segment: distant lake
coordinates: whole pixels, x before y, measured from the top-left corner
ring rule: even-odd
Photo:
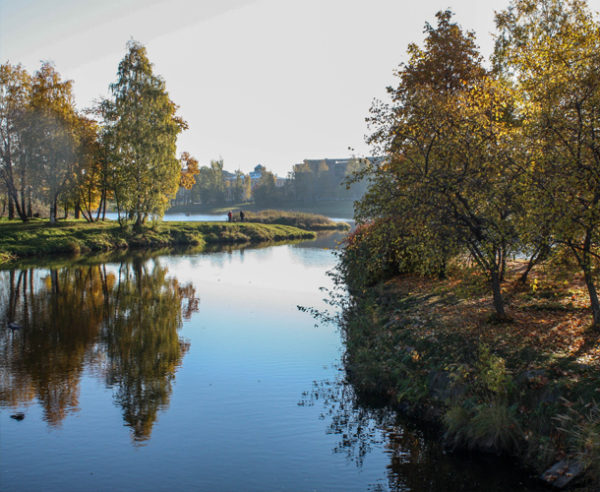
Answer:
[[[297,305],[326,309],[321,287],[333,287],[328,274],[337,260],[331,249],[344,236],[334,232],[303,243],[254,249],[228,249],[214,253],[190,253],[157,256],[149,252],[121,253],[108,257],[67,260],[41,259],[38,266],[0,271],[0,488],[3,492],[20,491],[313,491],[534,491],[509,464],[445,453],[437,437],[403,421],[388,409],[369,406],[357,398],[343,371],[344,340],[336,324],[318,323]],[[22,327],[12,331],[6,323],[15,321]],[[10,417],[22,413],[22,421]]]
[[[192,214],[176,213],[174,214],[166,214],[163,218],[164,221],[198,221],[205,222],[220,221],[227,222],[227,214]],[[117,220],[117,212],[110,212],[106,214],[106,218],[112,220]]]

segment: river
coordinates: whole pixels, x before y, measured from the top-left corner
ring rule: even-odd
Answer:
[[[167,222],[174,221],[203,222],[226,222],[228,219],[226,213],[220,214],[196,214],[174,213],[168,213],[163,216],[162,220]],[[329,219],[335,222],[341,222],[354,223],[353,219],[336,217],[329,217]],[[109,220],[118,220],[118,214],[115,212],[109,212],[104,216]]]
[[[507,463],[445,453],[436,437],[399,419],[390,410],[373,408],[358,401],[342,372],[343,340],[336,325],[318,323],[297,305],[325,308],[321,287],[332,287],[327,272],[336,264],[332,249],[340,234],[329,234],[314,242],[207,253],[156,255],[147,252],[74,260],[50,259],[26,268],[0,271],[0,491],[140,490],[147,491],[337,491],[394,490],[417,491],[538,490]],[[20,329],[8,328],[9,321],[19,323]]]

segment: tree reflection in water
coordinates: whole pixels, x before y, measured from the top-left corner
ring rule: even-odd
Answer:
[[[352,386],[342,379],[331,381],[327,380],[313,383],[312,391],[303,393],[303,399],[299,404],[305,406],[313,406],[321,402],[324,411],[319,415],[321,419],[329,422],[326,433],[339,436],[339,440],[332,451],[337,454],[344,454],[347,460],[354,463],[358,467],[362,467],[365,459],[375,445],[384,444],[384,441],[379,427],[386,422],[392,424],[392,413],[380,407],[360,404]]]
[[[151,271],[147,262],[135,260],[129,264],[122,264],[119,269],[117,285],[107,307],[106,325],[102,337],[106,349],[107,361],[105,375],[107,385],[117,387],[115,399],[123,409],[124,419],[132,429],[134,439],[139,442],[149,438],[157,413],[168,405],[171,392],[171,384],[176,370],[189,346],[179,338],[177,331],[182,322],[182,294],[191,288],[180,289],[176,279],[167,277],[167,270],[154,261]]]
[[[136,256],[115,265],[70,266],[46,270],[27,270],[0,272],[0,361],[0,376],[2,383],[0,391],[0,405],[10,407],[27,404],[37,399],[43,408],[45,420],[52,426],[58,426],[69,412],[77,411],[81,376],[86,369],[101,375],[109,386],[115,388],[115,401],[122,407],[124,419],[131,428],[134,441],[141,442],[149,438],[158,411],[168,406],[174,375],[190,345],[177,335],[183,320],[199,309],[192,284],[181,286],[158,261]],[[18,322],[22,328],[14,331],[5,327],[12,321]]]
[[[374,447],[383,447],[390,459],[387,469],[387,476],[380,482],[371,485],[368,490],[410,491],[414,492],[433,491],[473,491],[502,492],[507,490],[516,491],[543,491],[547,489],[515,468],[514,464],[494,456],[478,456],[461,453],[446,452],[436,430],[419,427],[403,419],[380,401],[376,401],[357,395],[352,386],[343,376],[344,371],[340,370],[340,377],[336,380],[315,382],[311,391],[304,393],[300,405],[322,405],[321,418],[328,423],[326,432],[340,437],[332,452],[343,454],[360,469]]]

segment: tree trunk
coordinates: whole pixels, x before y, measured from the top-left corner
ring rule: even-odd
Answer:
[[[87,213],[85,209],[79,209],[80,214],[78,214],[77,213],[76,218],[79,218],[79,215],[82,215],[85,220],[90,223],[91,223],[94,221],[92,212],[88,210]]]
[[[501,260],[500,279],[501,282],[504,281],[505,274],[506,270],[506,247],[503,245],[500,251],[501,256]]]
[[[10,192],[6,195],[8,195],[8,218],[9,220],[13,220],[14,218],[15,212],[13,200],[11,195]]]
[[[134,230],[138,231],[141,230],[143,222],[142,215],[139,213],[137,213],[136,217],[136,221],[134,225]]]
[[[597,291],[594,282],[593,276],[590,268],[587,268],[584,272],[584,276],[586,284],[588,291],[590,302],[593,318],[593,324],[596,329],[600,329],[600,304],[598,298]]]
[[[50,210],[50,215],[49,220],[51,224],[55,224],[57,221],[57,200],[55,196],[51,201]]]
[[[101,193],[101,196],[97,211],[96,212],[96,216],[95,220],[96,222],[99,220],[102,208],[103,208],[103,203],[105,199],[105,190],[103,189]],[[90,217],[93,221],[93,217],[90,211]]]
[[[507,318],[504,308],[504,302],[501,291],[500,280],[500,276],[498,270],[493,270],[491,273],[491,280],[493,295],[493,303],[497,316],[499,320],[506,320]]]
[[[117,217],[120,227],[123,228],[123,224],[121,216],[121,211],[120,206],[118,193],[115,190],[115,200],[117,211]]]
[[[593,325],[597,330],[600,329],[600,306],[592,272],[591,261],[591,253],[592,235],[593,233],[591,229],[587,229],[582,247],[578,249],[576,245],[572,243],[570,245],[571,249],[584,273],[584,277],[588,291],[593,318]]]
[[[526,283],[528,275],[534,266],[541,262],[545,261],[549,256],[551,251],[551,247],[548,243],[544,243],[535,250],[530,258],[526,269],[519,279],[522,284]]]
[[[523,273],[519,278],[519,283],[524,284],[522,285],[526,284],[528,276],[528,275],[535,264],[530,261],[529,262],[526,268],[526,269]]]
[[[25,177],[25,173],[24,170],[21,174],[21,182],[22,180],[20,194],[21,203],[21,207],[22,213],[26,216],[27,216],[26,209],[27,209],[26,204],[26,192]]]
[[[33,218],[32,205],[32,188],[30,185],[28,188],[28,196],[27,213],[27,217],[31,218],[32,216]]]
[[[25,210],[21,208],[19,202],[18,197],[18,193],[15,187],[8,181],[7,186],[10,199],[9,204],[13,206],[13,219],[15,210],[20,219],[25,223],[28,219],[25,213]],[[10,205],[9,207],[9,217],[10,215]]]
[[[79,219],[80,218],[81,208],[79,203],[78,201],[75,205],[74,213],[74,217],[75,219]],[[86,218],[87,220],[87,217]]]

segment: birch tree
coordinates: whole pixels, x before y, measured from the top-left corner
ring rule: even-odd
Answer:
[[[176,115],[177,107],[169,97],[163,79],[154,74],[145,47],[133,40],[127,44],[128,52],[119,64],[116,81],[111,85],[112,99],[103,102],[102,109],[106,127],[106,137],[112,169],[113,192],[121,220],[122,216],[133,220],[136,229],[141,227],[149,216],[161,217],[177,191],[180,179],[180,163],[176,156],[176,139],[178,134],[187,127],[185,122]]]

